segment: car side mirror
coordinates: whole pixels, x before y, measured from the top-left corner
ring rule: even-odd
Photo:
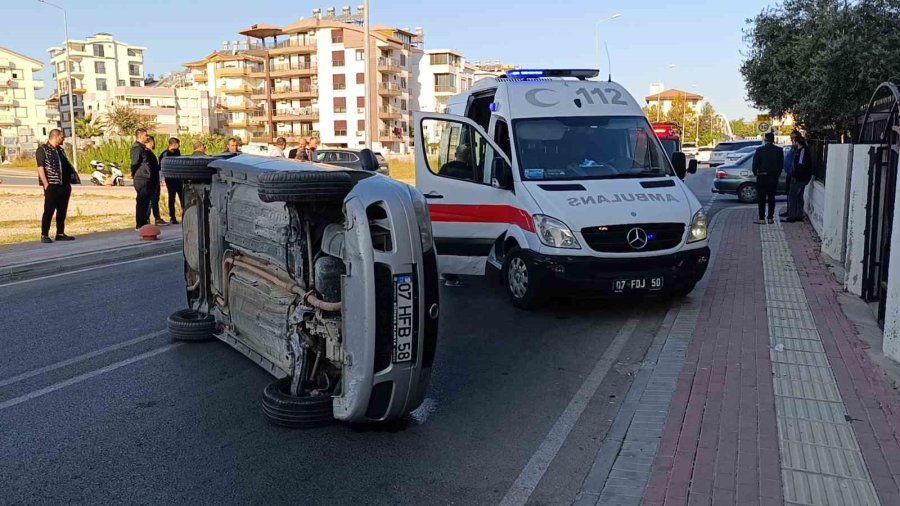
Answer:
[[[694,174],[697,172],[698,168],[698,161],[695,159],[691,159],[688,163],[687,173]]]
[[[360,158],[361,166],[362,170],[372,172],[376,172],[379,166],[377,158],[374,153],[371,149],[366,148],[366,149],[361,150],[359,154]]]
[[[495,186],[503,189],[509,190],[513,189],[512,171],[508,163],[501,156],[495,156],[493,162],[492,167],[493,181],[496,183]]]
[[[676,174],[680,179],[684,179],[687,173],[687,162],[685,154],[682,152],[676,152],[672,154],[671,160]]]

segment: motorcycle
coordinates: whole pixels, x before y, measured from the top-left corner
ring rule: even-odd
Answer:
[[[114,162],[109,164],[109,174],[107,174],[105,164],[97,160],[91,160],[90,165],[94,170],[91,177],[91,182],[96,185],[101,186],[124,186],[124,174],[119,167],[117,163]]]

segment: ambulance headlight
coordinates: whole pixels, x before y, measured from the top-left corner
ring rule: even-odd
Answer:
[[[699,210],[694,216],[691,224],[689,236],[687,242],[690,243],[705,240],[708,238],[707,218],[703,210]]]
[[[569,227],[562,222],[554,218],[543,215],[534,215],[533,218],[537,233],[542,243],[551,247],[569,249],[581,249],[576,237]]]
[[[423,253],[430,251],[433,247],[433,241],[432,224],[428,207],[427,202],[423,195],[418,191],[410,187],[409,191],[419,230],[422,246]]]

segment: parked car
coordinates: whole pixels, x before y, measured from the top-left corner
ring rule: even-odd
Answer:
[[[698,147],[697,147],[696,143],[690,142],[686,142],[682,144],[682,151],[688,159],[696,159],[698,155],[699,151]]]
[[[744,141],[730,141],[719,143],[713,150],[709,159],[709,164],[714,167],[726,163],[726,157],[728,153],[732,152],[745,147],[756,146],[761,146],[763,141],[757,140],[746,140]]]
[[[727,153],[725,157],[725,163],[728,164],[733,163],[741,159],[748,154],[755,153],[760,146],[755,145],[746,147]]]
[[[695,159],[700,163],[709,163],[711,153],[714,147],[706,146],[698,148],[698,153]]]
[[[361,150],[344,149],[320,148],[315,151],[315,162],[356,169],[362,169]],[[374,153],[378,162],[376,172],[386,175],[389,175],[388,161],[379,153]]]
[[[741,203],[755,203],[758,199],[758,191],[755,177],[752,171],[753,153],[748,153],[733,164],[727,164],[717,169],[712,191],[714,193],[736,195]],[[786,195],[786,173],[782,172],[778,182],[776,195]],[[786,160],[793,155],[793,147],[788,146],[783,147]]]
[[[428,386],[437,342],[438,318],[438,272],[429,209],[421,192],[387,177],[377,177],[373,152],[361,151],[362,170],[335,168],[293,160],[249,155],[226,157],[168,156],[162,163],[163,177],[184,180],[186,210],[183,217],[184,263],[188,308],[172,314],[168,320],[169,332],[175,340],[194,341],[216,338],[235,348],[277,378],[263,390],[263,413],[274,424],[295,427],[321,426],[336,419],[351,422],[384,422],[397,420],[422,404]]]

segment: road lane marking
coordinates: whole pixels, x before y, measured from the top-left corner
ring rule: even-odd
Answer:
[[[58,273],[29,279],[4,283],[0,283],[0,288],[11,286],[59,277],[102,269],[144,261],[176,255],[183,255],[183,251],[177,251],[156,255],[152,255],[121,262],[109,263],[67,272]]]
[[[31,378],[35,376],[94,358],[110,352],[114,351],[166,334],[168,330],[161,330],[126,341],[112,345],[49,365],[8,378],[0,381],[0,388]]]
[[[566,408],[553,425],[545,438],[499,504],[502,506],[524,505],[528,500],[559,451],[616,360],[634,332],[641,319],[639,315],[632,315],[620,329],[614,339],[607,348]]]
[[[69,379],[0,403],[0,411],[42,396],[82,382],[95,377],[172,350],[181,346],[186,343],[173,343],[138,355],[125,360],[108,365],[104,367]]]

